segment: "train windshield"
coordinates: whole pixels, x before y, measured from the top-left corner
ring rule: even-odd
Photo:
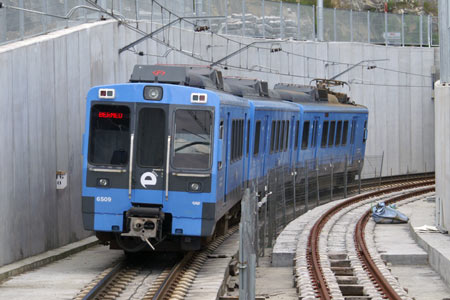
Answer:
[[[91,107],[90,122],[90,129],[89,152],[88,156],[89,162],[93,164],[123,166],[127,164],[129,155],[130,139],[130,111],[129,107],[122,105],[108,105],[98,104]]]
[[[209,169],[211,164],[211,132],[212,116],[210,111],[200,110],[192,110],[178,109],[175,114],[175,130],[174,141],[173,166],[177,168],[196,169]]]

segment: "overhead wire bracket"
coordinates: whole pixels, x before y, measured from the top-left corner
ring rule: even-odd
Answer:
[[[150,38],[174,24],[183,20],[193,19],[194,20],[212,19],[221,18],[226,18],[223,16],[204,16],[202,17],[179,17],[176,19],[153,31],[147,34],[135,41],[119,49],[119,54],[133,47],[149,38]],[[203,31],[206,29],[204,25],[203,27],[202,25],[201,30],[195,30],[196,32],[199,31]]]

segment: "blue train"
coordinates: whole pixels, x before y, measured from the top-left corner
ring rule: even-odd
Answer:
[[[283,168],[293,169],[310,160],[322,161],[327,158],[335,157],[335,173],[344,172],[344,164],[350,178],[354,177],[364,156],[367,133],[368,109],[351,102],[345,94],[331,92],[326,85],[342,83],[317,80],[315,87],[290,84],[278,84],[269,90],[265,81],[223,77],[220,71],[204,67],[144,65],[136,65],[129,83],[94,87],[88,92],[83,150],[82,212],[85,229],[95,231],[98,238],[114,248],[132,252],[144,250],[196,250],[232,217],[239,214],[239,202],[247,185],[253,181],[262,196],[267,191],[267,175]]]

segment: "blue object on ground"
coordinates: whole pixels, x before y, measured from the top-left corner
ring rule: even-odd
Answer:
[[[377,203],[377,205],[372,207],[372,217],[376,223],[381,224],[403,223],[407,223],[409,219],[408,217],[397,210],[395,209],[395,205],[391,205],[387,206],[384,202],[379,202],[381,203]]]

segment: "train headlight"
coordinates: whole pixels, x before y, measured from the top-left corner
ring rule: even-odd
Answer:
[[[144,99],[149,100],[158,101],[162,99],[163,92],[162,87],[156,86],[146,86],[144,89]]]
[[[195,183],[190,183],[189,186],[189,190],[195,192],[201,191],[200,190],[201,187],[200,183],[196,183],[194,182]]]
[[[101,178],[97,179],[97,186],[106,187],[110,186],[109,185],[109,179],[104,178]]]

